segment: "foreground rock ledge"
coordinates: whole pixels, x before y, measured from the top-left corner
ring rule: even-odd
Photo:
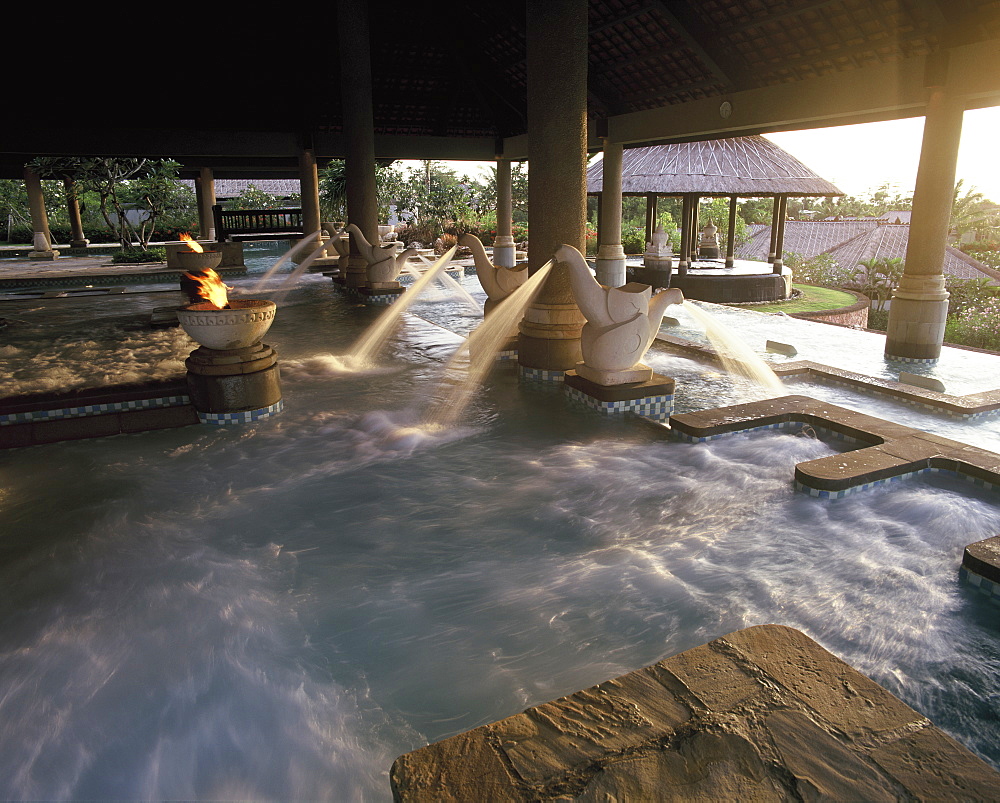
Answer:
[[[941,800],[996,800],[1000,774],[874,682],[852,669],[797,630],[775,624],[741,630],[624,676],[401,756],[390,771],[394,798],[399,801],[656,800]]]

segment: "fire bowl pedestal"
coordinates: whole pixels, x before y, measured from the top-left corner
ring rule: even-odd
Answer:
[[[247,423],[269,417],[281,411],[282,406],[277,355],[273,348],[260,342],[273,320],[276,306],[273,302],[262,300],[233,300],[230,309],[218,309],[207,303],[192,304],[178,310],[178,321],[188,334],[202,345],[186,359],[188,389],[192,401],[201,422],[220,425]]]
[[[197,272],[209,269],[213,270],[219,267],[222,261],[223,255],[221,251],[214,251],[208,250],[201,252],[181,249],[175,252],[174,257],[179,267],[183,270],[189,272]]]
[[[673,414],[675,379],[651,372],[649,380],[608,386],[598,384],[578,374],[575,369],[565,373],[564,387],[569,398],[605,415],[620,415],[631,414],[640,415],[658,421],[666,421]]]

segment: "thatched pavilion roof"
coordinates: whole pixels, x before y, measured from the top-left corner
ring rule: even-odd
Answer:
[[[725,139],[633,148],[624,150],[622,169],[622,190],[624,195],[676,195],[686,193],[697,193],[704,196],[719,195],[735,195],[746,197],[780,194],[792,196],[838,196],[844,193],[782,149],[762,136],[747,136]],[[592,165],[587,172],[587,193],[601,192],[603,182],[603,159]]]

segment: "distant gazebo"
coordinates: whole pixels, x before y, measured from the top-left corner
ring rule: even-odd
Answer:
[[[825,180],[778,146],[761,136],[748,136],[735,138],[624,149],[622,157],[622,196],[646,196],[647,205],[645,242],[651,240],[657,217],[657,202],[660,197],[682,197],[681,245],[678,257],[678,274],[683,276],[697,255],[699,226],[698,217],[699,198],[704,197],[730,197],[729,222],[725,258],[727,268],[734,264],[737,197],[770,197],[774,199],[769,257],[773,272],[780,274],[784,222],[788,197],[827,197],[845,195],[835,185]],[[587,169],[587,193],[600,196],[603,188],[603,159]]]

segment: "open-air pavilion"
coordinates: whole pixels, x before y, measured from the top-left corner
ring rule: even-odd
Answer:
[[[220,71],[211,82],[200,57],[164,59],[115,77],[116,98],[147,98],[150,86],[172,91],[214,84],[218,91],[192,99],[195,110],[155,107],[154,124],[116,118],[105,105],[75,104],[71,114],[52,104],[40,104],[0,138],[0,174],[21,178],[25,161],[36,155],[172,156],[199,182],[205,236],[209,236],[213,177],[301,177],[306,230],[319,230],[315,166],[335,157],[348,159],[350,218],[371,238],[377,225],[372,164],[376,158],[497,159],[501,187],[497,260],[511,260],[513,245],[504,229],[506,168],[512,160],[531,160],[531,269],[537,268],[563,242],[583,248],[587,153],[604,150],[604,164],[618,170],[622,147],[713,139],[925,115],[927,120],[904,283],[899,287],[887,338],[887,354],[932,360],[940,349],[947,300],[940,275],[963,111],[1000,102],[997,7],[987,0],[884,2],[794,0],[778,3],[719,2],[670,4],[656,0],[562,0],[554,3],[486,2],[464,11],[452,36],[424,34],[440,7],[418,1],[380,16],[362,0],[342,0],[323,38],[298,48],[295,70]],[[557,270],[537,303],[547,305],[522,326],[524,365],[561,371],[576,360],[580,321]],[[227,40],[252,48],[268,35],[263,23],[209,16],[199,29],[225,31]],[[53,47],[47,56],[70,75],[74,49]],[[609,204],[616,191],[613,178],[603,189]]]
[[[684,281],[690,267],[698,260],[699,204],[701,197],[723,197],[729,199],[727,238],[724,253],[724,268],[733,269],[735,260],[737,201],[739,197],[769,197],[773,199],[771,234],[768,258],[773,276],[782,276],[782,245],[788,197],[836,196],[844,193],[775,144],[760,136],[752,136],[625,149],[621,166],[621,190],[610,199],[607,224],[603,212],[603,160],[591,165],[587,173],[587,193],[599,196],[597,272],[600,281],[617,287],[624,283],[625,265],[620,239],[621,214],[619,198],[627,196],[646,197],[646,243],[651,242],[657,218],[657,202],[660,197],[680,197],[682,201],[680,226],[681,234],[676,279],[672,282],[689,296],[709,301],[722,300],[722,295],[709,297],[689,293]],[[671,284],[668,266],[666,278],[647,277],[652,268],[643,270],[643,281],[665,287]],[[778,287],[760,297],[758,293],[742,300],[773,300],[788,294]]]
[[[794,320],[822,330],[818,337],[852,364],[838,369],[806,360],[781,361],[789,382],[813,376],[818,397],[780,397],[738,404],[714,367],[667,350],[655,355],[658,376],[705,393],[670,422],[601,419],[551,390],[581,358],[584,323],[571,278],[604,300],[649,288],[600,288],[568,248],[519,322],[518,374],[496,370],[459,425],[425,417],[455,384],[449,355],[460,352],[461,334],[414,314],[393,338],[393,356],[357,370],[338,358],[371,329],[376,314],[318,276],[306,277],[280,312],[273,348],[208,348],[251,351],[272,370],[279,349],[291,393],[274,421],[245,416],[222,427],[194,426],[200,419],[190,404],[106,409],[106,400],[18,410],[9,430],[46,434],[4,454],[0,775],[18,799],[988,799],[997,786],[999,692],[994,604],[999,595],[995,354],[962,352],[958,378],[946,391],[904,385],[897,361],[882,359],[882,338],[852,329]],[[216,178],[298,177],[303,199],[303,233],[318,231],[317,168],[330,158],[346,158],[349,220],[371,243],[377,240],[374,165],[381,159],[467,159],[497,162],[500,230],[493,260],[510,260],[510,163],[530,161],[529,270],[536,276],[564,243],[584,251],[588,156],[604,152],[602,229],[610,235],[626,150],[923,115],[927,119],[905,268],[884,342],[889,357],[945,362],[959,350],[941,347],[947,296],[940,277],[964,110],[1000,104],[1000,14],[992,0],[488,0],[452,14],[421,0],[392,10],[345,0],[312,16],[216,7],[196,11],[191,31],[137,38],[117,52],[109,96],[86,106],[72,81],[82,72],[80,40],[112,37],[77,20],[60,19],[75,47],[33,30],[38,59],[61,71],[69,91],[60,105],[41,96],[0,134],[0,176],[25,179],[34,205],[38,253],[45,258],[44,212],[37,178],[23,166],[35,155],[172,156],[196,179],[205,241]],[[145,371],[161,354],[149,344],[168,344],[164,384],[178,379],[178,364],[214,377],[223,364],[198,361],[183,333],[134,325],[136,311],[156,302],[105,297],[60,303],[69,335],[48,361],[59,383],[63,355],[98,371],[127,350],[130,363]],[[164,411],[195,418],[162,430],[104,438],[107,420],[145,421]],[[826,395],[855,392],[863,357],[877,363],[863,389],[893,413],[870,414]],[[29,372],[52,328],[9,326]],[[369,288],[361,253],[350,254],[345,287]],[[109,109],[109,98],[140,98],[141,108]],[[78,424],[85,443],[53,443]],[[767,321],[783,318],[725,308],[724,313]],[[193,108],[175,108],[173,94],[187,91]]]

